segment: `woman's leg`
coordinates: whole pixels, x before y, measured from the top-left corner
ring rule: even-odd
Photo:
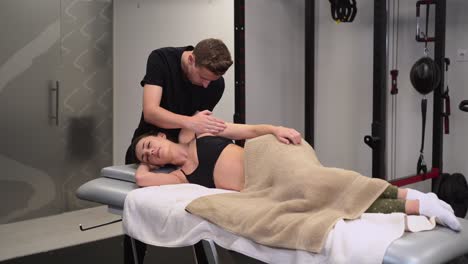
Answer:
[[[430,217],[435,216],[439,223],[447,226],[456,231],[460,230],[460,224],[451,207],[443,201],[439,200],[435,194],[431,193],[426,194],[412,189],[407,188],[405,189],[390,185],[376,201],[368,208],[367,213],[388,213],[401,212],[410,215],[424,215]]]
[[[379,197],[379,198],[396,199],[407,199],[408,191],[409,189],[398,188],[398,187],[393,185],[389,185],[385,190]]]
[[[424,193],[417,190],[412,189],[408,188],[398,188],[397,186],[389,185],[379,198],[397,199],[412,200],[420,200],[425,198],[423,197],[429,197],[432,199],[437,199],[442,206],[446,209],[454,213],[454,211],[450,205],[444,201],[439,199],[438,198],[436,194],[432,193]],[[410,208],[414,207],[410,204]]]
[[[379,197],[379,198],[388,199],[397,199],[399,194],[399,188],[395,186],[391,185],[389,185]]]
[[[406,207],[406,203],[404,200],[406,197],[406,190],[397,187],[390,184],[379,197],[366,211],[368,213],[383,213],[387,214],[396,212],[407,213]],[[412,210],[413,208],[413,203],[410,203],[409,209]]]
[[[402,213],[406,213],[406,200],[387,198],[378,198],[366,211],[366,213],[381,213],[388,214],[398,212]]]
[[[398,187],[393,185],[389,185],[385,190],[379,197],[379,198],[392,199],[407,199],[408,189],[398,188]]]

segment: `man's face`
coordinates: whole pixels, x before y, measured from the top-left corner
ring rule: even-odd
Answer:
[[[194,57],[190,57],[189,60],[189,64],[187,76],[191,83],[195,85],[201,86],[205,88],[207,88],[211,81],[214,81],[220,78],[220,76],[215,74],[206,68],[201,66],[196,66]]]

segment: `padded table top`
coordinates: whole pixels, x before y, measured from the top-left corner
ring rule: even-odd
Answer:
[[[130,182],[135,182],[135,172],[138,166],[137,164],[130,164],[128,165],[123,165],[106,167],[101,170],[101,176],[104,177],[108,178],[117,179]],[[174,167],[170,166],[166,166],[168,167],[163,167],[156,170],[153,172],[168,173],[174,170]]]
[[[424,232],[412,233],[405,233],[402,238],[395,240],[388,248],[384,258],[384,263],[407,263],[411,264],[422,263],[426,264],[435,263],[444,263],[464,254],[468,254],[468,221],[465,219],[459,219],[462,226],[462,231],[458,233],[444,227],[438,226],[433,230]],[[107,205],[114,209],[123,210],[126,195],[132,190],[139,188],[134,182],[134,172],[137,165],[123,165],[104,168],[101,172],[103,177],[90,181],[79,187],[77,191],[77,196],[82,199]],[[167,171],[168,167],[163,170]]]

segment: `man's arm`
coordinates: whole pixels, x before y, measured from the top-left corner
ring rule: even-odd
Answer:
[[[160,106],[162,95],[163,90],[161,86],[145,84],[143,91],[143,113],[146,122],[159,126],[158,127],[171,129],[172,128],[184,128],[189,122],[189,117],[173,113],[161,107]]]
[[[227,126],[225,130],[217,134],[217,135],[235,140],[248,139],[268,134],[272,134],[276,136],[279,141],[287,144],[291,143],[296,144],[301,144],[301,136],[299,132],[294,129],[280,126],[266,125],[267,124],[257,125],[238,124],[230,123],[226,123]]]
[[[210,111],[206,110],[200,112],[193,116],[186,116],[174,113],[167,110],[160,106],[163,90],[161,86],[145,84],[143,94],[143,113],[146,122],[150,123],[162,128],[172,129],[173,128],[184,128],[189,129],[198,133],[217,133],[225,129],[225,122],[212,116]]]

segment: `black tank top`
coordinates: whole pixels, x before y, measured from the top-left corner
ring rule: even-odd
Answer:
[[[198,166],[192,173],[188,175],[182,170],[182,172],[190,183],[198,184],[210,188],[215,188],[214,177],[213,178],[214,169],[216,162],[224,148],[230,144],[233,144],[233,141],[229,139],[217,136],[204,136],[206,137],[197,138],[196,141],[197,146]]]

